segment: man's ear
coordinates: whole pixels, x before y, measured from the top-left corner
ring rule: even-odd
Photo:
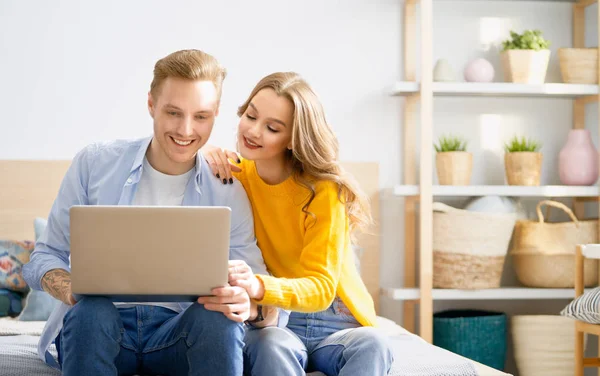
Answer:
[[[155,110],[153,98],[151,92],[149,92],[148,95],[148,101],[147,99],[148,109],[150,114],[153,119],[154,117],[154,112]]]

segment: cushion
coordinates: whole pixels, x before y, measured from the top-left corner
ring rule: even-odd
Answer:
[[[355,265],[357,269],[359,274],[361,273],[361,262],[362,256],[364,252],[364,248],[361,247],[355,244],[351,244],[352,249],[354,258]]]
[[[23,321],[46,321],[49,317],[56,305],[60,302],[44,291],[31,290],[24,300],[23,305],[22,313],[19,315],[18,320]],[[34,226],[36,241],[45,230],[47,225],[47,220],[43,218],[36,218],[34,221]]]
[[[36,290],[31,290],[24,300],[23,305],[22,313],[18,316],[18,320],[23,321],[46,321],[54,309],[60,302],[44,291]]]
[[[600,324],[600,287],[597,287],[576,298],[561,311],[561,315],[567,317],[592,324]]]
[[[30,255],[34,248],[34,243],[27,241],[20,241],[0,240],[0,288],[4,288],[15,291],[24,292],[28,291],[28,287],[21,274],[22,266],[29,261]]]
[[[22,310],[22,294],[17,292],[6,289],[0,289],[0,317],[8,316],[13,317],[19,314]]]
[[[47,225],[47,220],[39,217],[34,219],[34,224],[35,238],[36,242],[44,231]]]

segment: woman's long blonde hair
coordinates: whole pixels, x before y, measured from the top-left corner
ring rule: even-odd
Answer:
[[[354,179],[342,169],[338,160],[338,153],[339,147],[337,138],[326,120],[324,110],[318,97],[308,84],[299,74],[292,72],[277,72],[264,77],[254,88],[246,101],[238,108],[238,116],[242,117],[251,101],[260,90],[267,88],[273,89],[277,94],[290,100],[294,106],[292,133],[292,149],[288,154],[293,170],[293,178],[311,192],[309,199],[303,208],[304,212],[313,215],[306,210],[315,196],[314,182],[326,180],[336,183],[339,187],[338,196],[341,202],[345,204],[351,232],[357,229],[365,230],[372,222],[369,200],[360,189]]]

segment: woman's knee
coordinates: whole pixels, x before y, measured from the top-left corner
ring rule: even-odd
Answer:
[[[393,353],[391,343],[388,337],[379,330],[371,327],[362,327],[360,328],[354,329],[352,335],[354,340],[353,341],[358,351],[370,353],[375,357],[379,357],[384,361],[391,363],[393,360]]]
[[[299,363],[304,366],[306,362],[307,353],[303,343],[292,333],[285,329],[277,327],[266,327],[264,328],[247,330],[244,339],[244,352],[246,356],[253,360],[270,358],[271,361]]]
[[[244,338],[245,346],[245,352],[254,353],[264,352],[268,354],[279,353],[284,352],[294,354],[294,357],[301,358],[303,354],[306,350],[302,342],[292,333],[285,329],[277,327],[267,327],[259,329],[253,329],[247,330]]]
[[[265,327],[267,328],[255,329],[250,329],[246,331],[244,341],[247,347],[258,348],[263,348],[267,349],[279,347],[283,347],[287,343],[289,344],[290,333],[281,328],[275,327]]]

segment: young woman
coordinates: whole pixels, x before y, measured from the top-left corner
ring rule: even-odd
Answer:
[[[374,327],[376,319],[373,302],[355,266],[350,236],[354,229],[368,225],[371,220],[368,201],[339,165],[337,140],[327,121],[320,101],[309,85],[296,73],[274,73],[262,79],[238,111],[240,118],[237,139],[241,160],[236,153],[208,147],[203,152],[215,175],[226,184],[232,183],[232,174],[243,184],[252,205],[257,241],[271,275],[253,275],[251,269],[243,262],[230,268],[230,284],[244,287],[259,305],[277,307],[292,311],[287,328],[271,327],[248,331],[245,352],[248,371],[253,375],[305,375],[306,371],[319,371],[329,375],[387,375],[392,363],[392,353],[385,339]],[[211,308],[212,297],[203,298],[207,308]]]

